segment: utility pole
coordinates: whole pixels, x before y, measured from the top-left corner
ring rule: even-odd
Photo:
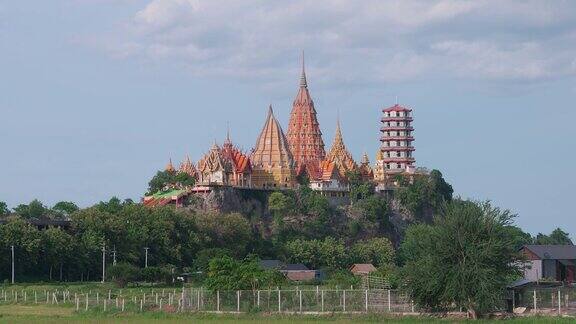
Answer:
[[[102,247],[102,283],[106,282],[105,281],[105,253],[106,251],[105,246],[105,242]]]
[[[148,252],[149,248],[147,247],[143,248],[145,249],[145,268],[149,267],[148,266]]]
[[[11,255],[12,259],[11,268],[11,283],[13,284],[15,283],[15,279],[14,262],[14,245],[11,245]]]

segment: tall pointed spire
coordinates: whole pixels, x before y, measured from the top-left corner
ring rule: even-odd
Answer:
[[[322,138],[322,133],[319,126],[313,101],[308,90],[305,71],[304,52],[302,52],[302,68],[298,92],[294,100],[287,132],[287,137],[291,152],[298,167],[309,162],[319,162],[323,160],[326,155]]]
[[[338,118],[335,134],[332,146],[329,151],[327,155],[326,159],[334,163],[340,172],[341,176],[346,176],[347,172],[351,171],[357,168],[357,165],[352,156],[347,149],[344,143],[339,120]]]
[[[305,71],[305,64],[304,49],[302,52],[302,67],[300,81],[300,87],[304,87],[305,88],[307,87],[307,83]]]
[[[174,166],[173,166],[171,158],[170,157],[169,162],[166,167],[165,170],[166,171],[170,172],[174,172],[175,170]]]

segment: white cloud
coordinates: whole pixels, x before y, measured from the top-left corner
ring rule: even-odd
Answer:
[[[317,1],[273,1],[255,0],[235,1],[213,0],[153,0],[137,12],[112,35],[100,35],[104,49],[115,57],[180,65],[194,75],[235,77],[244,80],[261,80],[276,81],[294,74],[298,67],[295,61],[300,50],[305,48],[314,64],[308,66],[318,82],[335,85],[352,82],[382,82],[441,76],[446,77],[516,80],[539,80],[574,75],[575,42],[565,42],[573,39],[576,32],[576,2],[518,1],[399,0],[383,1],[376,0],[354,1],[335,0]]]

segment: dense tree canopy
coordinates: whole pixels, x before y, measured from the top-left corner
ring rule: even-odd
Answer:
[[[477,203],[469,201],[455,200],[444,208],[440,216],[436,217],[432,225],[418,225],[408,230],[401,251],[405,264],[403,271],[405,280],[414,299],[421,305],[436,309],[442,309],[455,305],[468,310],[473,315],[491,310],[501,302],[505,286],[513,277],[519,275],[519,255],[514,245],[514,239],[508,235],[507,226],[511,225],[513,216],[509,211],[496,208],[487,203]]]
[[[167,171],[158,171],[155,176],[151,179],[149,183],[148,194],[152,194],[163,190],[166,186],[171,185],[178,186],[182,187],[193,186],[195,182],[195,178],[191,176],[187,173],[183,172],[170,171],[166,170]]]

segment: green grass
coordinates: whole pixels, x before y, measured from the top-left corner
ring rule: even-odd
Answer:
[[[333,315],[323,316],[301,315],[283,315],[249,314],[234,315],[226,314],[222,315],[212,314],[172,314],[151,312],[147,313],[125,313],[121,314],[92,312],[86,313],[75,313],[69,308],[53,306],[43,306],[1,305],[0,310],[0,323],[21,323],[25,324],[36,323],[232,323],[236,324],[253,323],[377,323],[398,323],[402,324],[419,323],[461,323],[469,321],[458,319],[443,319],[427,317],[394,317],[383,315]],[[550,317],[531,317],[505,320],[481,320],[473,323],[507,323],[520,324],[553,323],[573,323],[575,319]]]

